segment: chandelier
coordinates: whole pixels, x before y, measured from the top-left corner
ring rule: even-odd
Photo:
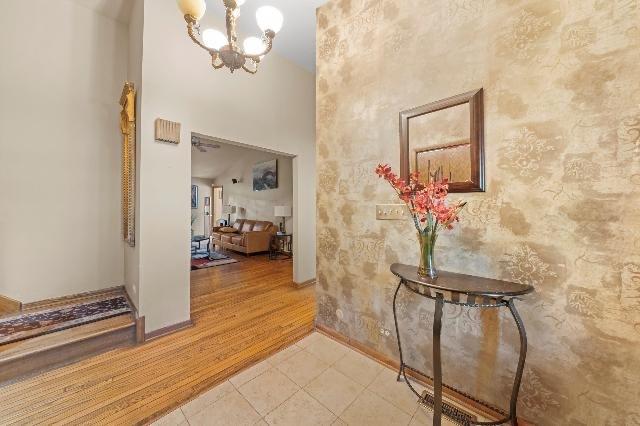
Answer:
[[[199,22],[205,14],[206,8],[205,0],[177,0],[178,5],[187,23],[187,31],[189,36],[195,44],[209,52],[212,59],[211,63],[214,69],[219,69],[226,66],[232,73],[239,68],[251,74],[255,74],[262,58],[271,51],[274,37],[283,26],[283,16],[279,10],[271,6],[263,6],[257,9],[256,16],[257,24],[263,32],[262,37],[249,37],[245,39],[241,48],[238,44],[236,28],[236,20],[240,15],[240,7],[246,0],[223,0],[226,11],[226,35],[220,31],[213,29],[206,29],[201,32]]]

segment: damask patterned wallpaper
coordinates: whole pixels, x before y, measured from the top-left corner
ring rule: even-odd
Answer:
[[[481,87],[485,90],[487,193],[454,195],[469,201],[460,227],[440,237],[436,261],[441,269],[531,283],[537,292],[519,303],[529,335],[529,356],[519,403],[520,415],[542,425],[640,425],[640,60],[640,2],[636,0],[422,0],[333,0],[318,10],[317,93],[318,223],[318,322],[391,356],[397,355],[391,301],[397,282],[388,270],[391,262],[417,263],[417,240],[409,221],[375,221],[375,203],[396,202],[389,187],[372,173],[378,161],[399,167],[398,116],[399,111]],[[507,312],[486,312],[447,306],[442,333],[445,383],[506,408],[517,357],[517,332]],[[400,315],[411,364],[430,374],[432,304],[404,292],[400,298]]]

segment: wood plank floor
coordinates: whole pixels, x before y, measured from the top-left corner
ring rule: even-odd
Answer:
[[[0,389],[0,424],[126,424],[145,424],[191,399],[238,371],[264,358],[309,333],[313,328],[316,307],[313,288],[295,289],[292,284],[292,262],[288,260],[268,261],[264,255],[240,258],[242,262],[191,272],[191,306],[193,327],[133,348],[115,350]]]

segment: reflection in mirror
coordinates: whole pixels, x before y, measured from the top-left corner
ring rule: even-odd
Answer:
[[[419,171],[423,182],[428,183],[446,178],[451,182],[471,182],[471,153],[469,121],[469,104],[464,104],[411,118],[409,124],[411,163],[410,172]]]
[[[401,146],[401,177],[407,180],[409,172],[419,171],[422,183],[438,181],[446,178],[449,182],[450,192],[463,192],[484,191],[483,130],[482,89],[404,111],[400,114]]]

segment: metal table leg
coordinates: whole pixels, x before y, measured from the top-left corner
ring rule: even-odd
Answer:
[[[508,302],[508,306],[517,326],[520,338],[520,351],[518,364],[512,390],[510,402],[510,412],[511,424],[517,426],[518,423],[517,418],[517,400],[520,387],[526,358],[527,346],[527,338],[525,329],[521,318],[515,307],[514,298],[511,298]]]
[[[442,410],[442,378],[441,355],[440,334],[441,336],[442,317],[444,301],[442,293],[437,293],[434,316],[433,331],[433,360],[434,382],[434,407],[433,426],[441,426]]]
[[[402,376],[404,364],[403,359],[401,343],[399,330],[397,318],[396,305],[396,301],[398,293],[404,281],[400,280],[393,297],[393,313],[395,326],[398,345],[399,354],[400,358],[400,364],[397,379],[398,382],[402,381]]]

